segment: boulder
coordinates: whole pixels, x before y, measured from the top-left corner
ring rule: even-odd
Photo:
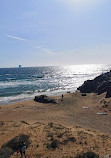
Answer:
[[[82,93],[81,96],[87,96],[87,94],[86,93]]]
[[[35,96],[34,101],[42,103],[53,103],[53,104],[57,102],[53,99],[45,95],[41,95],[39,96]]]

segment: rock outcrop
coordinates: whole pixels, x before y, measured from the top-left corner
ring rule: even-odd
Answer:
[[[42,103],[53,103],[53,104],[57,102],[53,99],[52,99],[49,97],[45,95],[41,95],[39,96],[35,96],[35,97],[34,101]]]
[[[79,91],[80,89],[80,92],[85,93],[97,93],[99,95],[105,92],[106,92],[106,98],[107,98],[111,97],[111,71],[103,74],[102,74],[94,79],[95,80],[89,80],[85,81],[83,85],[78,88]]]

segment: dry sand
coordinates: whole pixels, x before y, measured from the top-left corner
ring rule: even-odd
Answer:
[[[77,154],[85,152],[90,151],[97,153],[101,158],[107,155],[111,156],[111,111],[110,107],[103,107],[103,101],[105,94],[100,95],[92,94],[87,94],[87,96],[83,96],[78,92],[75,93],[70,93],[65,95],[62,102],[61,100],[61,96],[53,97],[56,100],[57,104],[46,104],[38,103],[32,100],[20,102],[9,105],[0,106],[0,147],[2,152],[3,145],[12,139],[21,134],[28,135],[31,142],[26,152],[27,158],[68,158],[75,157]],[[16,152],[11,155],[11,158],[19,158],[20,154]],[[51,143],[56,140],[57,148],[51,148]],[[108,115],[97,115],[98,112],[104,112]],[[110,97],[109,99],[104,99],[108,102],[110,101]],[[84,109],[83,107],[88,107],[88,109]]]

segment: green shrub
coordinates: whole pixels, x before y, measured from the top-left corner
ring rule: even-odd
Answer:
[[[93,152],[89,152],[91,151],[81,154],[77,154],[75,158],[99,158],[99,155],[98,155]]]

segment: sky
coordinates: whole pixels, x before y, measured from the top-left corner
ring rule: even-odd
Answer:
[[[22,65],[23,67],[32,66],[42,66],[65,65],[92,64],[111,64],[111,4],[111,0],[0,0],[0,67],[18,67],[18,65]]]

